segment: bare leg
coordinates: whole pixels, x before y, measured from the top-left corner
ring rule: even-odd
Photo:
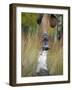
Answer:
[[[45,16],[44,14],[42,19],[41,26],[42,32],[41,36],[42,40],[41,38],[42,46],[39,54],[37,67],[36,72],[37,73],[39,73],[37,74],[41,76],[44,75],[48,75],[48,69],[46,61],[47,59],[48,47],[49,49],[48,44],[48,32],[47,34],[48,26],[48,15],[45,14]]]

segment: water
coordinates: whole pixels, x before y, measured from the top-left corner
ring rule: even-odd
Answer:
[[[38,59],[37,70],[36,68],[36,73],[41,76],[46,75],[48,75],[48,71],[47,60],[46,62],[47,58],[48,51],[40,51]]]

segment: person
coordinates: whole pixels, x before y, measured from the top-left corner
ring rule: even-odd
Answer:
[[[46,63],[47,55],[47,51],[50,49],[48,41],[49,40],[48,37],[48,31],[49,29],[48,28],[49,26],[53,28],[55,28],[55,27],[57,24],[57,19],[55,15],[53,14],[50,15],[46,14],[40,14],[40,15],[37,20],[37,22],[39,25],[41,29],[41,33],[40,34],[42,46],[40,52],[38,59],[37,69],[36,72],[37,74],[42,76],[43,75],[48,75],[48,68]]]
[[[48,38],[48,32],[49,28],[48,30],[49,26],[52,28],[56,28],[55,27],[57,24],[57,19],[55,15],[53,14],[50,15],[46,14],[41,14],[38,18],[37,22],[40,26],[41,30],[40,34],[41,33],[40,37],[41,35],[42,48],[43,49],[48,50],[49,49]]]

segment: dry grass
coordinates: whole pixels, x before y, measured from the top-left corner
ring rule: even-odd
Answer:
[[[62,44],[62,40],[60,41],[55,42],[57,43],[53,43],[53,45],[49,51],[48,52],[48,57],[47,61],[49,74],[52,75],[62,75],[63,73],[63,51]]]
[[[39,50],[40,50],[40,46],[41,46],[39,42],[40,42],[38,36],[38,34],[32,36],[28,35],[28,36],[25,40],[24,33],[22,33],[22,47],[21,54],[22,52],[21,56],[22,54],[21,59],[22,66],[21,69],[22,67],[21,71],[22,69],[22,74],[20,75],[25,76],[32,76],[32,75],[36,70],[37,63]],[[62,40],[60,41],[58,41],[54,43],[53,44],[52,42],[51,48],[48,52],[48,60],[47,58],[48,71],[50,75],[59,75],[63,74],[63,53],[62,44]],[[49,42],[50,43],[51,45],[51,42]]]

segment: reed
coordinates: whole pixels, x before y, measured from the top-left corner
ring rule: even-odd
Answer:
[[[41,46],[40,39],[39,41],[38,33],[34,34],[36,35],[32,35],[28,34],[27,36],[27,40],[26,38],[25,40],[24,33],[22,33],[22,40],[21,45],[22,43],[21,54],[21,60],[22,66],[21,64],[22,75],[21,73],[22,77],[25,76],[32,76],[33,74],[34,72],[35,74],[37,63],[38,57]],[[51,48],[50,49],[49,51],[48,49],[47,62],[49,75],[62,75],[63,73],[63,50],[62,45],[63,47],[62,42],[62,40],[54,42],[53,43],[50,41],[49,40],[49,44],[52,44]]]

